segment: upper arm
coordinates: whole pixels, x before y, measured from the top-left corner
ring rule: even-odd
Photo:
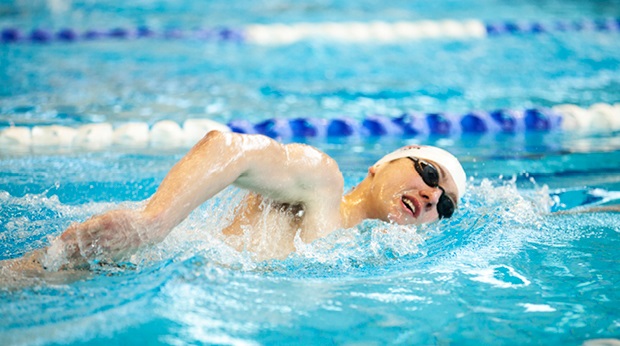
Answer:
[[[320,199],[335,200],[339,203],[343,189],[343,179],[337,164],[331,157],[313,147],[301,144],[289,144],[285,145],[263,136],[244,136],[242,144],[247,167],[244,173],[235,181],[235,185],[254,191],[277,201],[291,203],[303,203],[309,206],[318,203]]]
[[[302,240],[308,243],[330,232],[340,226],[340,206],[344,185],[344,180],[337,164],[332,158],[315,148],[301,144],[291,144],[285,145],[272,141],[268,148],[263,149],[260,154],[249,156],[250,162],[246,171],[234,184],[258,193],[275,201],[294,204],[302,204],[304,208],[303,227],[300,235]]]

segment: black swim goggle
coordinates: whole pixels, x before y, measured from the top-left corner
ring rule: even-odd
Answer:
[[[443,218],[448,218],[452,216],[455,210],[455,203],[445,194],[445,190],[439,185],[439,173],[436,167],[430,163],[414,157],[408,157],[414,164],[415,169],[422,178],[425,184],[431,187],[440,189],[442,193],[438,200],[437,207],[437,211],[440,219]]]

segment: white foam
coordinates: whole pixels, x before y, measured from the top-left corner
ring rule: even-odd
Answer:
[[[411,294],[393,293],[368,293],[356,292],[352,292],[349,294],[353,297],[361,297],[369,299],[378,301],[384,303],[395,303],[414,302],[418,302],[427,300],[426,298],[416,295]]]
[[[487,268],[464,270],[465,273],[473,276],[470,280],[479,282],[486,283],[495,287],[502,288],[518,287],[525,286],[529,286],[531,282],[527,278],[520,274],[516,272],[513,268],[506,266],[502,266],[497,268]],[[496,278],[496,272],[498,268],[506,269],[510,277],[518,279],[521,283],[516,283],[503,280]]]
[[[523,303],[518,305],[521,306],[525,308],[525,312],[554,312],[557,310],[556,309],[546,304],[538,304]]]
[[[66,256],[67,255],[65,249],[66,247],[64,242],[58,237],[51,242],[41,262],[46,269],[50,271],[58,271],[64,265],[70,263]]]

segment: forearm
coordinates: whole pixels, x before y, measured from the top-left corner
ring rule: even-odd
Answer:
[[[114,210],[94,217],[82,223],[72,225],[58,238],[53,242],[47,251],[47,261],[50,268],[59,268],[67,265],[74,266],[94,259],[115,260],[126,257],[141,246],[157,243],[163,240],[175,226],[185,219],[194,209],[232,183],[241,175],[245,173],[254,161],[247,159],[255,151],[262,151],[261,146],[279,146],[279,144],[265,137],[211,132],[192,148],[170,171],[143,210]]]
[[[182,221],[197,207],[237,180],[243,174],[247,171],[251,161],[247,159],[251,151],[259,150],[261,146],[269,145],[264,139],[254,138],[254,142],[248,144],[248,136],[229,133],[211,132],[198,143],[172,168],[146,206],[144,210],[145,217],[149,219],[154,227],[154,231],[164,236],[174,227]]]
[[[314,204],[326,205],[337,212],[342,186],[342,177],[334,161],[316,149],[301,145],[283,145],[264,136],[211,132],[192,148],[170,171],[143,210],[115,210],[92,218],[83,223],[70,226],[47,250],[48,268],[59,268],[67,264],[83,263],[94,259],[115,260],[126,257],[141,246],[162,241],[172,229],[187,217],[195,208],[233,183],[276,201],[295,203],[305,203],[311,210]],[[313,202],[317,189],[339,190],[339,193],[320,194],[337,196],[331,204],[323,197],[320,202]],[[326,213],[316,212],[322,216]]]

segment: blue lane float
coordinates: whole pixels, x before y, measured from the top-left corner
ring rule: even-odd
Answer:
[[[166,119],[150,125],[143,122],[130,122],[113,126],[109,123],[86,124],[76,128],[58,125],[18,126],[0,128],[0,148],[9,148],[15,146],[31,146],[36,148],[65,147],[74,147],[82,149],[99,149],[111,146],[142,147],[190,147],[211,130],[230,131],[249,134],[260,134],[279,139],[345,137],[398,137],[434,136],[451,137],[465,135],[481,135],[489,133],[513,133],[564,131],[582,131],[601,132],[620,131],[620,103],[611,104],[597,103],[586,109],[570,104],[558,105],[551,108],[535,108],[520,110],[471,111],[464,114],[438,113],[405,113],[397,117],[372,115],[359,119],[349,117],[323,118],[271,118],[254,123],[241,119],[232,120],[226,125],[207,119],[187,119],[181,124]]]
[[[380,43],[406,42],[411,40],[448,38],[455,39],[482,38],[491,36],[591,31],[612,33],[620,31],[620,18],[600,18],[594,19],[544,21],[515,21],[485,22],[478,20],[431,20],[390,22],[375,21],[371,22],[337,22],[249,25],[242,27],[220,27],[186,30],[179,28],[160,29],[143,26],[132,28],[120,27],[108,29],[96,29],[78,30],[71,28],[63,28],[56,30],[37,28],[27,31],[14,27],[6,27],[1,30],[0,41],[6,44],[22,42],[40,43],[90,41],[108,39],[125,40],[147,38],[176,39],[195,39],[220,42],[241,42],[260,45],[283,45],[305,40],[322,40],[359,43],[367,42]]]
[[[232,28],[215,28],[191,30],[171,29],[156,30],[148,27],[126,28],[120,27],[109,29],[89,29],[81,31],[70,28],[62,28],[57,30],[53,30],[41,28],[36,28],[30,31],[24,31],[17,28],[10,28],[5,28],[0,31],[0,42],[7,44],[24,42],[39,43],[64,42],[66,43],[84,41],[93,41],[109,39],[116,40],[126,40],[147,38],[176,39],[197,39],[215,41],[238,42],[244,41],[244,35],[243,30]]]
[[[551,108],[536,108],[521,110],[472,111],[462,115],[443,113],[406,113],[397,117],[389,117],[378,115],[372,115],[359,120],[348,117],[339,117],[331,119],[305,118],[286,119],[282,118],[268,119],[253,125],[249,122],[244,120],[231,121],[228,125],[235,132],[252,134],[257,133],[274,138],[312,137],[395,136],[456,136],[464,134],[543,132],[559,130],[573,131],[577,130],[614,131],[620,130],[620,105],[596,104],[585,110],[574,105],[561,105]]]

